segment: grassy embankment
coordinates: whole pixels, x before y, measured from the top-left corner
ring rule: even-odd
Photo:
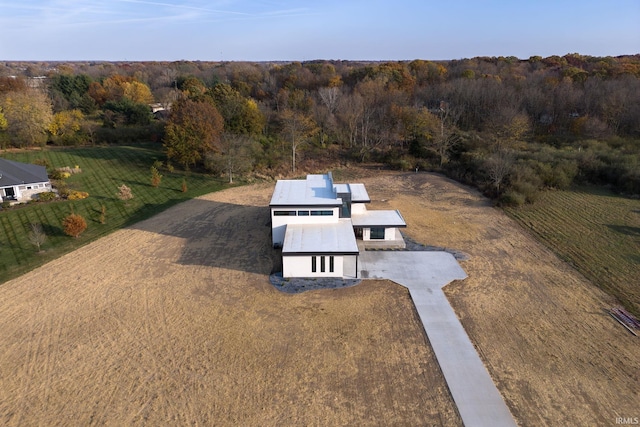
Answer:
[[[16,153],[1,153],[2,158],[30,163],[38,159],[47,159],[53,168],[68,166],[74,168],[77,164],[83,171],[66,179],[69,188],[90,193],[88,199],[72,201],[39,202],[0,211],[0,284],[111,232],[151,216],[179,202],[223,188],[225,184],[220,180],[204,174],[161,171],[163,177],[160,185],[156,188],[152,187],[150,168],[155,160],[162,160],[163,156],[158,144],[146,145],[34,150]],[[64,235],[61,225],[62,219],[73,210],[86,218],[88,226],[85,232],[77,239]],[[37,253],[36,248],[28,241],[29,223],[41,223],[47,236],[42,253]],[[122,183],[131,188],[134,198],[127,202],[120,201],[115,194]],[[102,225],[100,219],[103,204],[106,209],[106,221]],[[182,192],[183,178],[187,184],[188,192]]]
[[[508,214],[529,230],[564,260],[571,264],[586,277],[609,294],[616,298],[636,315],[640,315],[640,279],[638,275],[640,271],[640,200],[621,197],[601,188],[584,187],[568,191],[546,191],[535,204],[506,210]]]

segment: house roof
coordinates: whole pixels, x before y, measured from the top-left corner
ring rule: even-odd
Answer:
[[[335,184],[334,188],[335,188],[336,193],[347,193],[351,194],[351,201],[357,203],[368,203],[371,201],[364,184],[356,183],[354,184]]]
[[[49,180],[45,167],[37,165],[22,163],[0,158],[0,187],[8,187],[17,185],[48,182]]]
[[[288,224],[282,250],[283,255],[300,254],[321,254],[325,253],[348,254],[358,254],[359,252],[356,240],[350,220],[346,219],[341,219],[337,223],[311,224]]]
[[[269,206],[342,206],[342,200],[336,197],[331,177],[328,175],[307,175],[306,180],[278,180]]]
[[[351,220],[354,227],[395,227],[397,228],[406,227],[406,222],[398,210],[372,210],[362,213],[352,214]]]

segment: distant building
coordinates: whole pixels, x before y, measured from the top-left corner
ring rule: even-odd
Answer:
[[[35,194],[51,191],[51,185],[45,167],[37,165],[17,162],[0,158],[0,202],[5,201],[10,201],[23,202],[32,199]]]
[[[334,184],[332,173],[322,175],[309,175],[303,180],[278,180],[270,203],[272,230],[272,243],[274,247],[282,248],[283,270],[283,277],[335,277],[356,278],[358,270],[358,258],[361,247],[405,248],[405,243],[398,229],[407,226],[398,210],[385,210],[367,211],[366,204],[371,202],[364,184]]]

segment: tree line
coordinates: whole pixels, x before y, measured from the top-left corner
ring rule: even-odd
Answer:
[[[254,170],[272,175],[296,172],[298,167],[315,168],[338,162],[380,162],[402,170],[437,170],[478,187],[502,203],[517,204],[529,202],[544,188],[565,188],[576,182],[610,185],[620,192],[640,195],[640,56],[598,57],[571,54],[544,58],[486,57],[446,61],[423,60],[383,62],[323,61],[272,63],[217,62],[140,62],[8,63],[0,64],[0,145],[20,147],[46,144],[69,145],[133,142],[147,139],[164,144],[168,160],[183,168],[205,168],[230,177]],[[150,103],[165,109],[152,116]]]

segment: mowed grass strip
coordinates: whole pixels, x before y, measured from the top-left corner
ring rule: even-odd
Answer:
[[[179,202],[227,187],[222,180],[204,174],[179,171],[170,172],[164,167],[160,171],[163,176],[161,183],[157,189],[151,186],[150,168],[156,160],[164,161],[162,147],[158,144],[142,144],[133,146],[117,146],[74,148],[57,148],[0,154],[3,158],[28,163],[41,159],[48,160],[52,168],[79,166],[83,171],[66,179],[69,188],[90,193],[88,199],[73,201],[59,201],[47,203],[36,202],[5,210],[0,210],[0,284],[75,249],[80,246],[128,225],[147,218]],[[62,219],[73,211],[85,217],[88,225],[87,230],[77,239],[65,235],[62,229]],[[39,253],[29,241],[30,222],[41,223],[48,238],[42,247],[43,252]],[[123,184],[131,188],[134,198],[126,203],[117,198],[118,187]],[[104,204],[106,211],[105,225],[100,223],[101,209]],[[187,181],[188,192],[182,193],[182,179]]]
[[[582,274],[598,286],[617,299],[636,314],[640,314],[640,222],[640,200],[622,197],[602,188],[583,187],[570,191],[546,191],[535,204],[516,208],[509,208],[505,211],[523,226],[529,230],[564,260],[576,267]]]

